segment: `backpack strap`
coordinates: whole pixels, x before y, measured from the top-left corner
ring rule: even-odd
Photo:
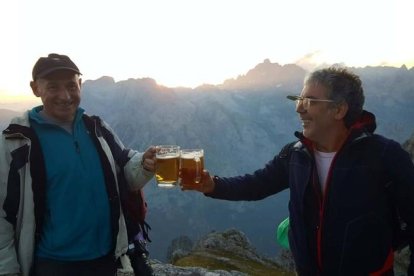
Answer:
[[[145,240],[151,242],[148,233],[151,228],[145,221],[147,206],[142,189],[138,191],[133,191],[130,189],[124,174],[124,167],[130,159],[129,155],[130,149],[122,148],[117,142],[113,134],[106,128],[102,124],[102,120],[97,116],[91,116],[90,118],[96,122],[97,129],[110,147],[111,152],[119,169],[117,173],[117,177],[120,199],[122,208],[126,223],[128,236],[128,241],[133,241],[138,234],[141,234]]]
[[[103,123],[100,117],[96,116],[91,116],[83,115],[85,119],[89,118],[93,120],[95,122],[97,135],[103,137],[107,143],[110,148],[112,155],[115,160],[116,164],[122,169],[125,165],[130,159],[131,158],[127,155],[129,154],[129,149],[122,149],[120,145],[116,142],[114,135],[106,128],[103,125]]]

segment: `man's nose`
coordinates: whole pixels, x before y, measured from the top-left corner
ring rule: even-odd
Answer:
[[[304,108],[304,104],[302,100],[298,100],[296,103],[296,107],[295,109],[297,113],[302,113],[306,112],[306,109]]]
[[[68,100],[71,99],[70,91],[64,87],[62,88],[61,88],[59,93],[59,97],[62,99]]]

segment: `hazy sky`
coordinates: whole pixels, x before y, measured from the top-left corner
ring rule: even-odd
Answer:
[[[412,34],[414,25],[412,0],[209,0],[76,0],[68,1],[46,0],[0,0],[0,32],[1,36],[0,67],[0,94],[4,100],[6,94],[31,95],[29,85],[33,65],[38,58],[52,52],[67,54],[75,61],[83,74],[83,79],[96,79],[104,75],[113,76],[116,81],[132,78],[152,77],[160,84],[172,87],[179,85],[193,87],[204,83],[217,84],[244,73],[267,58],[280,64],[293,63],[306,56],[311,56],[315,62],[342,63],[352,66],[379,65],[414,66],[414,38]]]

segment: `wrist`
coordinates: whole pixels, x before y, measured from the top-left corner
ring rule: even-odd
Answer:
[[[205,188],[204,193],[207,194],[214,192],[216,184],[219,178],[218,176],[212,176],[214,177],[209,177],[208,185]]]

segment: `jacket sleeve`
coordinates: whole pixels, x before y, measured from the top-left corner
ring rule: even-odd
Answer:
[[[399,215],[402,217],[403,221],[407,223],[407,228],[411,239],[409,242],[411,252],[409,269],[408,270],[408,275],[414,275],[414,251],[413,253],[414,245],[414,165],[408,153],[400,147],[402,146],[395,142],[390,142],[390,144],[385,151],[385,156],[386,167],[391,177],[391,180],[394,186],[395,196],[394,202],[398,204]]]
[[[124,167],[124,171],[125,177],[128,183],[133,190],[137,190],[143,188],[149,181],[154,175],[153,173],[148,171],[144,169],[142,165],[142,161],[143,153],[134,150],[130,150],[128,155],[131,157]]]
[[[19,264],[17,260],[14,237],[15,235],[13,226],[10,222],[6,220],[6,212],[4,209],[4,204],[7,194],[7,183],[9,167],[10,160],[7,160],[4,142],[3,138],[1,138],[0,143],[0,275],[7,274],[17,273],[21,270]]]
[[[5,220],[3,209],[0,216],[0,275],[16,273],[20,272],[20,267],[17,259],[14,238],[14,233],[13,226]]]
[[[207,196],[219,199],[223,199],[236,201],[241,200],[259,200],[288,188],[289,179],[288,178],[288,155],[284,154],[281,152],[265,165],[265,167],[256,171],[252,174],[246,174],[242,176],[228,177],[214,177],[215,185],[215,190],[211,193],[205,195]]]
[[[398,143],[392,141],[385,149],[385,165],[389,173],[393,186],[394,184],[395,198],[394,202],[397,202],[400,214],[408,226],[414,238],[414,165],[408,153],[404,150],[401,147]]]

